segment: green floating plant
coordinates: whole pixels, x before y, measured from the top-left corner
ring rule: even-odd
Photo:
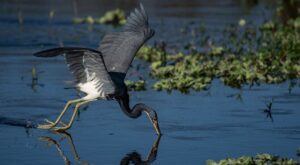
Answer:
[[[146,82],[143,80],[133,81],[129,80],[125,80],[125,84],[126,84],[128,90],[131,91],[142,91],[146,90],[146,86],[145,88]]]
[[[248,156],[244,156],[237,158],[228,158],[218,161],[220,162],[216,162],[213,160],[207,160],[206,163],[208,165],[297,165],[300,163],[292,159],[279,157],[280,156],[273,156],[269,154],[259,154],[254,157]]]
[[[105,24],[122,25],[126,23],[126,18],[123,10],[119,9],[114,9],[116,10],[109,11],[104,14],[104,16],[103,16],[99,19],[99,23],[104,24]]]
[[[78,24],[84,23],[91,24],[107,24],[116,25],[114,26],[122,25],[126,23],[126,18],[123,10],[119,9],[114,9],[116,10],[113,10],[106,12],[103,16],[99,18],[95,18],[91,16],[88,16],[84,18],[80,18],[78,17],[73,19],[73,23]]]
[[[151,76],[158,81],[152,87],[157,90],[168,90],[166,91],[178,90],[186,94],[191,90],[203,90],[208,89],[213,79],[216,78],[220,79],[224,84],[234,88],[240,88],[244,85],[253,85],[263,83],[273,84],[300,78],[300,49],[299,18],[289,20],[286,25],[279,23],[271,22],[267,22],[261,26],[260,31],[261,34],[258,38],[252,28],[245,30],[240,34],[225,34],[223,46],[212,46],[208,52],[204,53],[193,51],[189,54],[185,54],[181,52],[171,54],[158,47],[143,46],[136,57],[151,63],[150,72]],[[232,43],[245,44],[249,47],[256,44],[256,50],[252,51],[248,49],[244,49],[241,45],[232,45]],[[236,33],[236,29],[231,32]]]

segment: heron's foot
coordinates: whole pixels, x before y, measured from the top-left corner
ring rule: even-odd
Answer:
[[[38,128],[43,129],[50,129],[55,128],[55,127],[57,124],[57,122],[53,122],[47,119],[45,119],[45,122],[49,124],[44,124],[38,125],[37,129]],[[59,123],[65,127],[68,125],[63,122],[61,120]]]
[[[42,129],[50,129],[54,127],[55,127],[56,124],[53,122],[46,119],[45,122],[49,124],[39,124],[37,127],[37,128]]]
[[[55,125],[55,123],[47,119],[45,119],[45,122],[49,124]]]
[[[70,128],[72,126],[64,124],[64,126],[62,127],[53,127],[52,130],[58,132],[64,132]]]
[[[37,127],[37,128],[42,129],[50,129],[54,127],[56,125],[50,124],[39,124]]]

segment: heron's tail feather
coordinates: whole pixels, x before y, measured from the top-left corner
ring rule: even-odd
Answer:
[[[54,48],[41,51],[34,53],[33,55],[37,57],[53,57],[67,53],[82,51],[89,51],[96,52],[100,53],[97,51],[92,49],[86,48],[69,47],[62,47],[58,48]]]

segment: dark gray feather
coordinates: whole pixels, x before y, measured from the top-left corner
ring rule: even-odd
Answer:
[[[104,64],[103,58],[98,54],[94,52],[84,52],[83,61],[83,66],[84,66],[87,79],[87,81],[94,81],[96,82],[95,86],[99,89],[98,92],[103,92],[106,94],[114,94],[115,92],[115,86],[109,74],[108,73]]]
[[[76,79],[76,82],[79,83],[85,83],[87,78],[86,79],[86,75],[84,71],[84,67],[82,63],[83,59],[83,52],[79,51],[70,51],[65,53],[65,59],[67,64],[70,71]]]
[[[96,79],[97,78],[99,85],[102,84],[101,90],[105,93],[107,94],[111,94],[115,92],[115,87],[108,73],[102,56],[100,51],[99,53],[99,51],[87,48],[81,48],[71,47],[67,48],[65,47],[61,47],[63,48],[58,48],[50,49],[38,52],[34,54],[35,56],[40,57],[52,57],[64,54],[65,59],[70,71],[74,76],[76,78],[76,82],[79,83],[86,83],[87,81],[91,81],[93,80],[88,80],[88,75],[94,75]]]
[[[140,5],[140,9],[135,9],[130,15],[127,19],[127,23],[126,23],[122,32],[108,33],[110,34],[105,35],[98,50],[102,51],[104,61],[108,71],[109,72],[127,73],[129,67],[132,61],[140,47],[149,39],[154,35],[154,30],[149,27],[148,22],[148,18],[146,13],[142,5]]]

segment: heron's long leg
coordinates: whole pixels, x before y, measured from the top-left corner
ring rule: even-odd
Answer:
[[[71,128],[73,122],[77,114],[78,110],[78,109],[81,105],[85,104],[91,101],[92,100],[86,100],[88,101],[83,101],[76,104],[74,111],[69,123],[65,126],[61,127],[54,127],[53,130],[58,131],[64,131],[70,128]]]
[[[56,126],[61,119],[68,108],[71,104],[80,102],[81,101],[83,100],[81,99],[74,99],[76,100],[71,100],[67,102],[63,110],[54,123]]]
[[[54,127],[58,124],[65,113],[70,105],[74,103],[76,103],[82,101],[82,99],[74,99],[76,100],[71,100],[67,102],[63,110],[57,118],[55,122],[52,122],[48,120],[45,121],[49,124],[38,125],[38,128],[43,129],[49,129]],[[63,125],[65,125],[64,122]]]

